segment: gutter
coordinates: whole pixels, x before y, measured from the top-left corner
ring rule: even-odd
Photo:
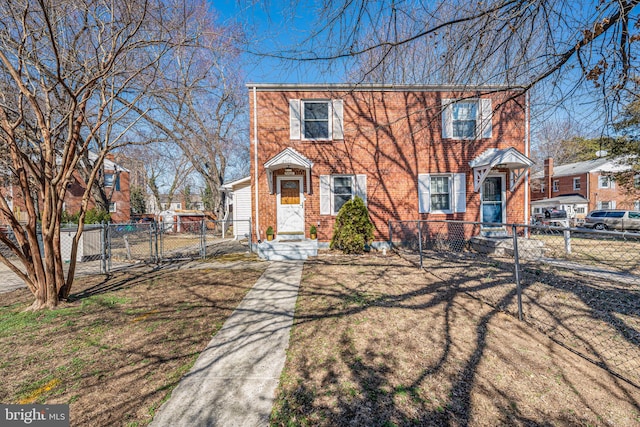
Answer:
[[[529,122],[530,118],[530,98],[528,90],[525,95],[525,155],[530,159],[530,126]],[[524,211],[524,220],[525,224],[529,223],[530,208],[529,197],[529,179],[530,169],[527,169],[525,173],[525,184],[524,188],[525,192],[524,203],[525,207]]]
[[[254,172],[255,180],[254,184],[255,186],[254,190],[255,202],[255,231],[256,241],[259,242],[261,241],[259,220],[259,210],[258,169],[258,133],[257,110],[257,89],[255,85],[253,87],[254,127]]]

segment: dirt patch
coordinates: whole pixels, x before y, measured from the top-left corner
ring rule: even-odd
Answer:
[[[461,278],[456,282],[422,271],[398,256],[376,256],[352,257],[323,255],[305,264],[289,351],[272,417],[272,425],[462,425],[484,426],[507,425],[593,425],[634,426],[640,423],[640,390],[555,343],[529,325],[501,312],[460,290],[466,282]]]
[[[103,276],[83,277],[76,280],[71,301],[56,310],[37,313],[20,312],[32,301],[29,292],[23,289],[2,295],[0,311],[0,374],[4,379],[0,384],[0,403],[70,403],[72,425],[110,426],[115,425],[137,426],[147,424],[183,374],[188,371],[199,354],[266,268],[266,263],[247,262],[247,267],[224,268],[223,263],[214,267],[199,263],[195,269],[186,264],[175,263],[156,270],[145,267],[132,268],[107,278]]]

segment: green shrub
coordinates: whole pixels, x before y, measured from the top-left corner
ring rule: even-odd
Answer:
[[[110,213],[103,210],[99,210],[95,208],[87,210],[85,217],[84,224],[98,224],[102,222],[109,222],[111,218]],[[71,214],[66,211],[62,212],[61,220],[63,224],[70,224],[68,223],[78,224],[79,220],[79,213]]]
[[[374,227],[369,217],[368,210],[361,198],[357,197],[349,201],[344,204],[338,213],[334,227],[333,235],[330,246],[333,249],[339,249],[348,254],[363,253],[366,245],[369,245],[373,241],[374,233]]]
[[[97,224],[103,222],[109,222],[111,218],[110,213],[103,210],[97,210],[96,208],[92,208],[87,211],[85,217],[84,224]]]

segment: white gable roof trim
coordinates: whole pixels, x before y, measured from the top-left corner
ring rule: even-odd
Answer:
[[[274,193],[273,182],[273,171],[289,167],[294,167],[304,169],[306,173],[306,182],[305,189],[307,193],[311,193],[310,188],[310,173],[313,166],[313,162],[292,148],[288,147],[263,164],[267,172],[270,195]]]
[[[534,163],[532,160],[511,146],[510,148],[505,149],[489,148],[469,163],[474,172],[474,191],[479,192],[483,182],[493,168],[505,168],[510,170],[511,179],[510,180],[510,190],[513,191],[517,185],[524,177],[526,172]]]

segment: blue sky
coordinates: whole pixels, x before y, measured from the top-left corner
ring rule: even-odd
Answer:
[[[249,47],[255,51],[276,51],[280,48],[285,48],[305,39],[309,34],[310,25],[315,19],[313,2],[299,2],[296,8],[292,10],[291,5],[295,1],[265,1],[211,0],[210,3],[217,13],[221,22],[237,22],[242,23],[249,38]],[[259,83],[337,83],[344,82],[343,76],[340,72],[327,73],[325,64],[314,62],[306,63],[286,64],[277,59],[261,57],[245,53],[245,81]]]

